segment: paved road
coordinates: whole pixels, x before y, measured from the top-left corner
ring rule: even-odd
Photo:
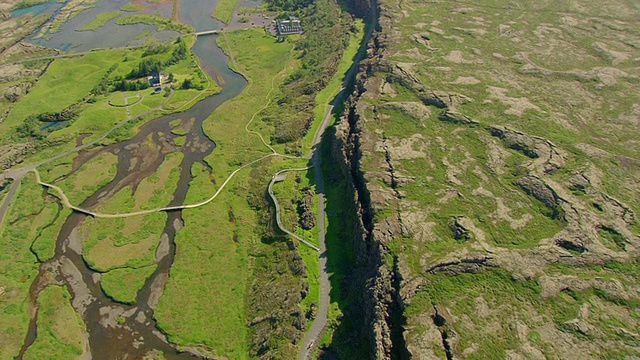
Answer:
[[[19,185],[19,181],[14,180],[12,184],[11,183],[10,188],[1,205],[0,206],[0,227],[1,229],[4,223],[4,217],[6,212],[8,208],[8,206],[11,200],[15,194]]]
[[[324,187],[322,175],[322,161],[320,145],[323,134],[332,118],[335,106],[342,102],[346,94],[345,89],[354,80],[358,70],[359,63],[363,58],[366,53],[367,45],[375,26],[373,26],[376,16],[374,9],[371,13],[370,25],[369,25],[357,54],[354,58],[353,64],[345,75],[340,90],[329,107],[314,137],[312,145],[312,164],[315,169],[316,185],[316,189],[318,196],[318,238],[320,251],[319,252],[319,277],[320,289],[318,311],[311,327],[305,336],[299,356],[299,360],[307,360],[314,353],[326,330],[328,311],[330,300],[330,285],[327,264],[327,260],[325,236],[326,229],[325,216],[325,206]],[[373,9],[377,6],[374,0]]]

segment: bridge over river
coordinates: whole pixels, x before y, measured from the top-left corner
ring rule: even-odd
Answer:
[[[220,30],[203,30],[205,31],[201,31],[193,33],[194,35],[199,36],[207,35],[218,34],[220,33]]]

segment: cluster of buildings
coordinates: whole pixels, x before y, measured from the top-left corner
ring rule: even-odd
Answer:
[[[303,32],[300,21],[296,16],[291,16],[287,19],[279,20],[276,21],[276,34],[279,36],[286,35],[299,34]]]

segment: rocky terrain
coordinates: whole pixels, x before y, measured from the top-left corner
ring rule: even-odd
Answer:
[[[343,285],[360,306],[349,307],[345,316],[358,322],[360,329],[342,338],[337,336],[325,355],[345,354],[362,337],[360,348],[374,358],[584,359],[589,358],[622,358],[640,353],[640,289],[637,275],[640,251],[640,225],[636,216],[640,206],[640,36],[637,20],[640,9],[625,0],[604,4],[593,1],[534,2],[493,0],[484,2],[408,1],[383,0],[379,2],[378,32],[371,43],[353,95],[334,133],[332,153],[349,183],[360,220],[355,239],[358,264]]]

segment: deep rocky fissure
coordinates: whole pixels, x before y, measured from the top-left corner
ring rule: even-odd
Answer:
[[[411,358],[405,343],[404,333],[407,319],[404,313],[404,308],[402,304],[402,300],[400,294],[400,287],[401,277],[399,273],[397,256],[394,256],[393,261],[393,272],[392,283],[393,292],[392,301],[389,305],[389,317],[388,321],[391,333],[391,351],[392,359],[399,360],[406,360]]]

